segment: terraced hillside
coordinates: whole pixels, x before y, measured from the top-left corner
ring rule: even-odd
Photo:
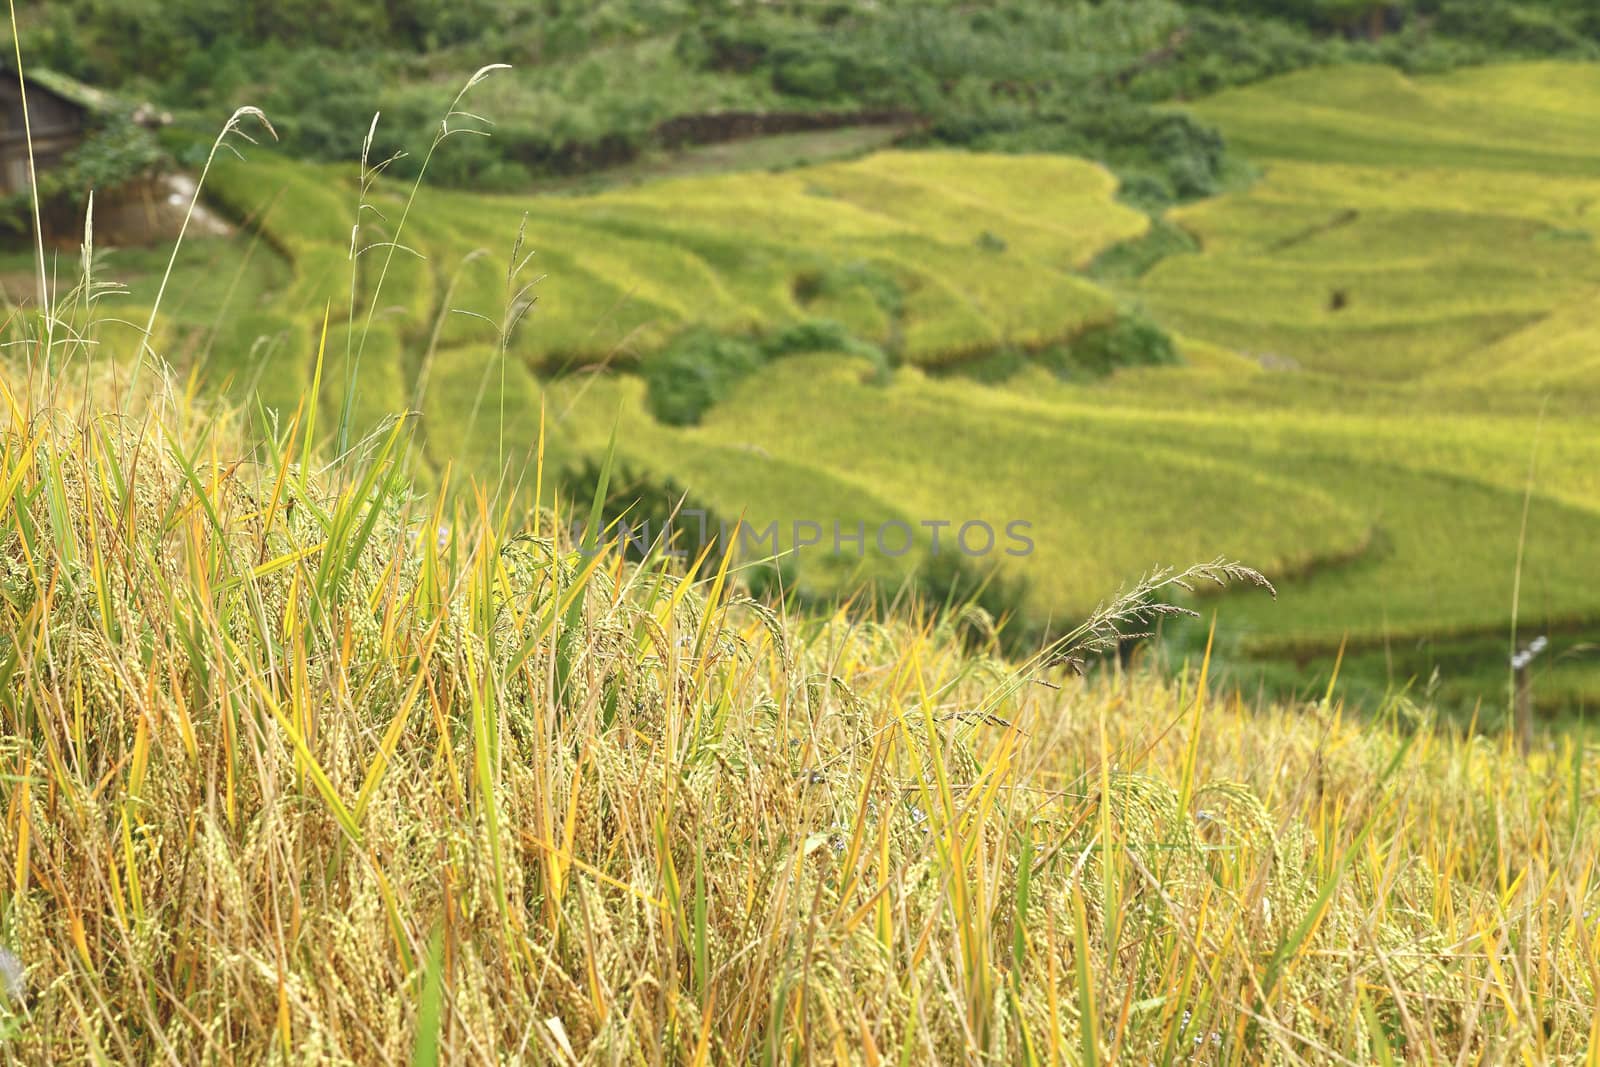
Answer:
[[[1268,454],[1272,468],[1326,487],[1373,519],[1383,550],[1291,587],[1272,616],[1243,601],[1229,613],[1263,645],[1329,642],[1336,633],[1395,643],[1426,633],[1487,634],[1507,626],[1514,595],[1529,626],[1592,634],[1592,595],[1600,559],[1591,524],[1600,493],[1594,413],[1600,410],[1600,147],[1592,138],[1592,118],[1600,104],[1600,72],[1589,66],[1544,63],[1486,68],[1414,81],[1386,68],[1348,68],[1299,74],[1206,100],[1195,107],[1256,160],[1263,174],[1247,191],[1176,211],[1171,219],[1195,237],[1198,250],[1163,259],[1131,288],[1164,322],[1251,357],[1263,370],[1205,391],[1231,448]],[[1141,427],[1159,439],[1195,439],[1169,412],[1195,392],[1177,376],[1120,383],[1117,391],[1142,407]],[[1568,659],[1553,667],[1546,691],[1571,697],[1592,687],[1593,669]],[[1461,641],[1475,651],[1450,669],[1504,681],[1499,654],[1482,663],[1482,642]],[[1528,515],[1521,587],[1514,580],[1525,505]],[[1279,612],[1297,620],[1285,631]]]
[[[1195,108],[1256,159],[1265,174],[1249,191],[1175,211],[1174,219],[1200,240],[1202,252],[1165,259],[1145,277],[1140,294],[1166,320],[1231,347],[1350,379],[1537,388],[1592,373],[1594,354],[1542,359],[1560,335],[1583,331],[1600,282],[1594,239],[1600,224],[1600,148],[1593,139],[1593,113],[1600,96],[1600,73],[1588,66],[1541,64],[1476,70],[1414,82],[1387,68],[1347,68],[1299,74],[1213,98]]]
[[[790,171],[679,180],[592,197],[490,198],[424,189],[407,211],[405,189],[369,183],[360,232],[350,234],[364,183],[348,169],[307,166],[256,153],[248,163],[228,162],[214,174],[213,192],[292,265],[292,278],[247,314],[226,319],[201,371],[210,382],[255,383],[270,404],[293,403],[311,384],[312,325],[332,300],[336,327],[327,348],[341,368],[346,350],[360,351],[360,416],[368,425],[420,398],[453,413],[479,384],[466,367],[505,346],[513,358],[502,387],[525,394],[538,375],[609,363],[631,366],[691,322],[724,331],[771,330],[795,321],[828,320],[905,362],[929,366],[1004,345],[1037,347],[1116,317],[1114,297],[1074,273],[1107,245],[1141,233],[1148,221],[1113,200],[1115,180],[1098,166],[1064,157],[985,157],[951,153],[883,153],[855,162]],[[538,309],[522,328],[503,338],[526,281]],[[513,284],[506,273],[520,225],[531,257]],[[352,240],[363,249],[353,317],[348,250]],[[202,249],[187,251],[178,271],[200,269],[213,257]],[[324,381],[335,395],[345,378],[331,369]],[[167,324],[186,332],[196,324],[176,318]]]
[[[1383,67],[1305,72],[1197,104],[1262,170],[1250,187],[1169,215],[1198,246],[1121,277],[1087,269],[1096,258],[1152,240],[1149,219],[1117,203],[1107,172],[1075,159],[893,152],[828,166],[677,180],[585,197],[490,198],[423,190],[407,209],[407,190],[371,182],[354,244],[364,250],[352,308],[347,251],[363,184],[352,173],[257,158],[224,168],[215,188],[291,265],[289,280],[202,350],[207,380],[257,383],[268,403],[297,403],[312,383],[315,324],[333,301],[322,399],[336,407],[353,364],[359,428],[416,408],[429,467],[485,476],[532,455],[543,411],[554,466],[601,450],[620,417],[619,451],[630,465],[671,479],[720,512],[766,523],[909,524],[920,552],[810,559],[800,577],[818,589],[904,574],[932,542],[928,521],[1032,522],[1033,554],[999,562],[1029,583],[1029,609],[1040,619],[1072,618],[1131,575],[1155,564],[1223,554],[1251,560],[1280,580],[1280,602],[1221,600],[1221,628],[1240,654],[1326,664],[1341,642],[1398,684],[1437,665],[1461,697],[1504,691],[1504,647],[1514,601],[1523,633],[1553,629],[1564,654],[1547,667],[1540,694],[1572,702],[1600,692],[1593,667],[1566,652],[1600,621],[1600,470],[1591,411],[1599,410],[1600,154],[1585,119],[1600,111],[1600,74],[1588,66],[1538,64],[1411,80]],[[664,348],[689,327],[764,337],[823,319],[838,326],[799,350],[737,374],[694,427],[668,427],[654,419],[645,383]],[[1049,350],[1142,309],[1175,334],[1187,364],[1067,381],[1047,370]]]
[[[1228,499],[1244,517],[1222,543],[1285,574],[1361,550],[1367,526],[1321,492],[1220,458],[1197,460],[1183,448],[1130,450],[1090,429],[1001,423],[994,407],[967,408],[976,388],[963,378],[938,383],[918,373],[1010,346],[1025,350],[1072,337],[1119,314],[1116,296],[1077,274],[1100,250],[1143,233],[1148,220],[1113,200],[1113,180],[1094,165],[1058,157],[988,157],[951,153],[884,153],[856,162],[788,172],[678,181],[593,197],[511,201],[423,191],[407,236],[428,258],[400,254],[390,265],[364,346],[336,327],[330,338],[325,401],[337,406],[345,348],[360,352],[358,414],[364,427],[414,401],[423,412],[428,453],[439,467],[454,460],[478,475],[531,452],[537,436],[543,376],[563,372],[549,390],[554,462],[601,448],[620,409],[623,457],[673,477],[724,513],[792,527],[794,519],[875,528],[898,520],[913,528],[916,552],[818,561],[804,576],[827,586],[902,575],[933,547],[934,523],[979,520],[999,529],[1020,518],[1041,532],[1036,597],[1044,612],[1066,615],[1088,607],[1108,590],[1107,577],[1142,571],[1151,560],[1217,552],[1206,518],[1213,500]],[[903,367],[890,385],[857,382],[872,371],[825,355],[821,374],[803,357],[758,375],[694,431],[663,428],[648,414],[638,378],[573,374],[584,365],[637,364],[689,322],[737,332],[820,318],[890,352]],[[256,162],[223,173],[223,191],[241,210],[251,202],[311,203],[332,216],[341,185],[354,211],[356,188],[332,172]],[[315,319],[315,292],[335,292],[341,280],[336,245],[307,240],[311,225],[282,236],[269,219],[264,231],[299,264],[312,264],[281,296],[286,328]],[[496,334],[509,295],[505,260],[520,217],[535,258],[537,307],[501,353]],[[286,403],[310,382],[309,362],[282,376],[274,353],[268,377],[256,366],[213,363],[207,373],[267,382]],[[1100,515],[1137,511],[1144,532],[1137,538],[1100,539]],[[1058,487],[1091,484],[1101,469],[1120,472],[1090,501]],[[374,198],[388,220],[401,214],[398,192]],[[366,289],[375,291],[381,253],[364,260]],[[1283,500],[1295,500],[1293,524],[1273,512]],[[1196,483],[1211,486],[1207,500],[1187,492]],[[416,300],[432,289],[437,305]]]

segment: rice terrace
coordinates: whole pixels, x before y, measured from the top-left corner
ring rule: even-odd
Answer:
[[[1600,19],[1579,0],[885,0],[872,4],[738,0],[333,0],[323,5],[61,1],[11,11],[0,147],[0,1063],[1569,1063],[1600,1064],[1600,110]]]

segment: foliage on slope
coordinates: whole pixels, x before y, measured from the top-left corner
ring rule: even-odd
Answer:
[[[864,109],[916,115],[936,142],[994,150],[1071,152],[1109,164],[1141,203],[1164,203],[1213,193],[1230,168],[1215,128],[1155,106],[1297,70],[1355,60],[1434,72],[1504,58],[1593,58],[1600,25],[1582,4],[1569,0],[1310,0],[1288,4],[1215,0],[1043,3],[1032,0],[887,0],[872,4],[773,4],[752,0],[557,0],[279,3],[202,0],[62,0],[21,13],[23,52],[31,61],[162,103],[179,112],[180,126],[169,139],[182,157],[209,138],[213,117],[247,99],[283,116],[286,143],[297,158],[347,160],[375,110],[387,118],[377,143],[378,157],[429,138],[455,72],[500,59],[519,69],[490,92],[488,114],[501,120],[495,140],[477,140],[429,168],[431,180],[473,189],[519,190],[535,175],[570,174],[626,164],[666,143],[659,131],[669,120],[730,110],[761,116],[849,114]],[[395,170],[417,174],[420,156],[398,159]]]

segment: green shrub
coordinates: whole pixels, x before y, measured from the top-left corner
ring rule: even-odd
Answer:
[[[1092,328],[1073,340],[1072,349],[1074,357],[1082,366],[1104,373],[1123,368],[1146,366],[1174,365],[1181,362],[1171,337],[1152,321],[1139,314],[1121,315],[1109,325]]]
[[[842,325],[834,321],[822,319],[808,319],[784,328],[763,342],[762,349],[767,357],[774,358],[800,353],[844,351],[857,343]]]
[[[1230,13],[1260,16],[1292,22],[1320,32],[1362,33],[1370,26],[1375,16],[1384,24],[1409,16],[1414,5],[1408,0],[1190,0],[1197,6]]]
[[[699,422],[705,411],[728,394],[736,383],[757,370],[764,362],[762,350],[749,339],[724,336],[702,327],[695,327],[681,334],[662,350],[644,361],[640,369],[648,388],[647,400],[650,411],[659,421],[672,425],[690,425]]]
[[[526,189],[530,181],[529,169],[506,157],[506,146],[484,137],[461,137],[452,139],[437,152],[429,165],[429,179],[437,184],[483,192],[516,192]]]
[[[1418,23],[1398,33],[1389,35],[1376,42],[1358,44],[1351,47],[1347,57],[1352,61],[1390,65],[1409,74],[1441,74],[1466,66],[1479,65],[1491,61],[1495,50],[1479,42],[1462,38],[1441,36],[1430,26]]]
[[[1010,379],[1027,367],[1031,361],[1027,352],[1013,345],[1006,345],[989,352],[951,364],[946,369],[950,372],[987,385],[998,385]]]
[[[766,358],[773,359],[789,355],[809,353],[839,353],[861,357],[871,362],[880,375],[887,375],[889,368],[888,358],[881,348],[857,338],[842,324],[828,319],[809,319],[786,327],[762,342],[761,349]]]
[[[282,54],[282,65],[261,103],[273,121],[285,151],[292,155],[328,160],[357,159],[365,135],[380,104],[384,82],[379,71],[369,65],[348,63],[339,52],[315,48]],[[425,147],[431,132],[411,126],[420,116],[398,115],[389,109],[380,121],[372,154],[375,162],[400,149],[416,152]]]
[[[1600,53],[1595,41],[1586,38],[1573,18],[1565,10],[1497,0],[1451,0],[1440,5],[1433,27],[1437,33],[1484,43],[1509,52],[1538,56],[1579,56],[1590,58]]]
[[[69,77],[82,79],[92,74],[93,60],[85,46],[84,36],[72,12],[61,6],[51,5],[42,17],[27,43],[32,45],[31,53],[37,62],[47,68]]]
[[[108,118],[68,156],[62,181],[68,185],[63,191],[79,203],[91,189],[105,191],[128,182],[154,174],[167,162],[166,155],[152,132],[136,124],[128,116],[119,114]]]
[[[933,373],[956,375],[988,385],[1002,384],[1031,364],[1041,365],[1064,380],[1074,381],[1105,377],[1119,369],[1143,366],[1175,365],[1183,362],[1170,335],[1140,313],[1125,313],[1106,323],[1092,326],[1068,341],[1052,343],[1031,351],[1015,345],[1001,345],[989,351],[947,365]]]
[[[904,310],[905,294],[903,286],[893,275],[882,268],[869,262],[857,260],[840,265],[831,265],[801,274],[796,280],[794,290],[796,299],[802,304],[808,304],[823,298],[839,297],[853,289],[860,288],[865,290],[879,309],[892,318],[900,316]]]
[[[723,335],[704,327],[694,327],[680,334],[663,349],[645,360],[639,369],[647,384],[647,405],[657,420],[670,425],[698,424],[707,409],[725,397],[738,382],[761,368],[768,360],[803,353],[840,353],[867,359],[884,380],[889,372],[889,360],[881,348],[853,336],[845,326],[827,319],[810,319],[791,324],[761,339]]]
[[[774,68],[772,78],[774,88],[783,93],[820,101],[831,100],[839,94],[839,73],[834,61],[824,56],[797,56],[785,60]]]
[[[1318,39],[1302,28],[1274,18],[1249,18],[1203,10],[1191,10],[1180,42],[1166,62],[1141,64],[1130,70],[1123,85],[1128,97],[1149,102],[1193,98],[1310,66],[1338,61],[1342,42]]]
[[[1049,350],[1043,361],[1059,374],[1070,375],[1086,373],[1098,376],[1108,375],[1119,369],[1143,366],[1175,365],[1181,361],[1171,337],[1157,325],[1139,313],[1120,315],[1108,324],[1091,327],[1075,337],[1066,347]]]
[[[1007,251],[1009,247],[1008,242],[1002,237],[988,230],[984,230],[975,241],[976,246],[983,251],[995,254],[1001,254]]]
[[[679,38],[677,55],[681,58],[697,62],[700,69],[728,73],[749,73],[762,64],[772,47],[772,33],[769,23],[759,19],[736,18],[724,21],[709,20]]]
[[[1220,132],[1186,112],[1161,109],[1123,98],[1090,99],[1068,109],[1031,114],[1017,108],[999,107],[980,113],[969,111],[949,114],[931,130],[933,138],[983,151],[1064,153],[1097,159],[1116,171],[1144,207],[1213,195],[1219,189],[1227,167],[1226,145]]]
[[[1145,173],[1121,173],[1119,177],[1118,199],[1146,213],[1157,214],[1172,206],[1174,199],[1171,189],[1165,181],[1153,175]]]
[[[1117,243],[1098,254],[1085,271],[1090,278],[1101,281],[1132,281],[1142,277],[1159,262],[1169,256],[1195,252],[1199,249],[1198,242],[1189,232],[1161,218],[1156,218],[1145,233],[1137,237]],[[1126,199],[1127,189],[1122,191]]]

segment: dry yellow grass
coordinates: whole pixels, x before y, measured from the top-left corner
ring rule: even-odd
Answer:
[[[4,1062],[608,1063],[1579,1062],[1594,1043],[1600,946],[1594,754],[1566,736],[1521,759],[1503,745],[1455,737],[1407,704],[1374,724],[1329,707],[1257,707],[1188,673],[1073,676],[964,647],[954,619],[922,626],[779,618],[719,577],[691,586],[664,570],[581,553],[483,504],[457,515],[407,495],[396,435],[331,470],[315,468],[316,411],[251,450],[211,415],[172,401],[71,403],[15,368],[0,378],[0,716],[0,937],[26,964],[29,997],[0,1017]]]

